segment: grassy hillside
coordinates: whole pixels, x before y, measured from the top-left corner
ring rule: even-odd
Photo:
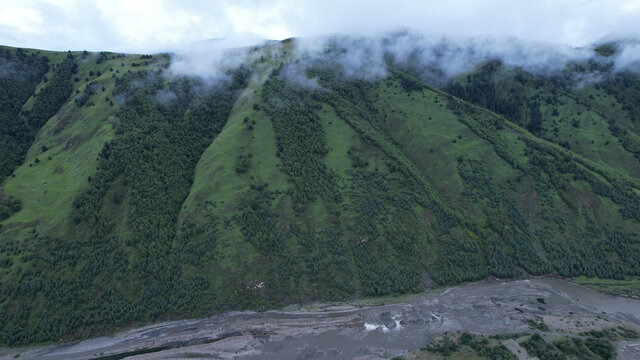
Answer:
[[[373,80],[356,79],[331,61],[342,49],[328,48],[324,62],[296,58],[295,40],[250,49],[243,64],[227,71],[224,79],[213,83],[170,73],[170,56],[97,53],[51,53],[27,51],[19,66],[42,66],[29,77],[0,79],[10,83],[20,81],[22,91],[3,96],[9,104],[2,124],[19,124],[29,136],[15,137],[8,125],[0,129],[5,143],[19,141],[1,186],[0,271],[0,344],[13,345],[100,334],[122,325],[171,317],[196,316],[232,309],[267,309],[287,303],[407,292],[494,276],[505,278],[553,273],[568,277],[589,276],[632,283],[640,274],[640,190],[639,129],[635,98],[640,81],[632,73],[612,73],[605,81],[581,87],[568,86],[563,78],[541,77],[491,61],[437,89],[421,80],[419,74],[389,63],[386,76]],[[55,82],[60,91],[44,91]]]

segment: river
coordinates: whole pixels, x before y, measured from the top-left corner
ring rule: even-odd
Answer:
[[[307,359],[350,359],[358,357],[365,359],[387,358],[421,348],[433,338],[445,332],[463,330],[479,334],[517,333],[529,331],[527,320],[541,317],[553,331],[583,331],[621,325],[640,328],[640,300],[607,295],[564,280],[552,278],[535,278],[529,280],[503,281],[489,279],[481,282],[428,292],[395,300],[386,300],[388,304],[375,306],[365,300],[342,304],[312,304],[292,309],[262,312],[230,312],[206,318],[166,322],[120,332],[115,335],[85,340],[68,344],[0,350],[0,359],[11,359],[18,353],[21,359],[163,359],[176,358]],[[626,354],[636,354],[634,344],[625,344]]]

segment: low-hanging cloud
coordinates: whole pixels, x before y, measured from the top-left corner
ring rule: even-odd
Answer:
[[[231,38],[210,40],[177,46],[171,49],[172,59],[170,67],[170,72],[174,74],[186,76],[197,76],[209,81],[219,80],[227,77],[227,72],[241,64],[247,62],[250,50],[254,45],[264,41],[246,34],[244,35]]]
[[[614,72],[624,70],[639,71],[640,48],[637,42],[623,41],[614,42],[618,53],[609,57],[599,55],[594,49],[595,45],[580,47],[572,47],[555,43],[529,40],[503,36],[481,36],[473,37],[435,36],[412,30],[403,29],[373,37],[337,35],[312,38],[303,38],[296,40],[296,57],[309,67],[330,63],[343,69],[343,76],[370,79],[381,78],[387,74],[387,65],[392,63],[402,68],[407,69],[433,83],[446,83],[458,74],[470,72],[477,66],[487,61],[496,60],[509,67],[519,67],[533,74],[550,77],[558,75],[573,64],[587,63],[602,65],[585,73],[572,73],[568,79],[573,85],[581,85],[602,80],[606,75],[600,69],[610,69]],[[565,71],[562,76],[567,76]]]
[[[421,34],[416,31],[405,30],[374,37],[351,37],[345,36],[322,38],[304,38],[299,40],[299,52],[303,57],[324,57],[329,47],[343,50],[336,60],[354,73],[358,67],[371,75],[384,74],[386,58],[402,64],[412,63],[413,66],[430,66],[442,70],[446,76],[452,76],[462,72],[470,71],[475,65],[486,60],[497,59],[510,66],[519,66],[533,72],[551,71],[565,66],[568,61],[579,61],[588,59],[593,55],[592,48],[575,48],[551,43],[530,41],[509,37],[488,36],[476,37],[452,37],[448,36],[438,37]]]
[[[615,39],[633,39],[640,34],[640,0],[592,0],[519,1],[509,0],[450,0],[446,1],[400,0],[393,2],[378,0],[361,1],[263,0],[191,0],[89,0],[25,0],[0,3],[0,44],[58,50],[105,50],[136,53],[169,52],[173,54],[171,73],[214,79],[224,78],[228,69],[247,61],[251,46],[263,44],[266,39],[281,39],[294,36],[300,39],[296,44],[298,57],[308,61],[321,58],[332,61],[343,68],[345,75],[369,79],[384,76],[389,58],[400,64],[409,65],[438,82],[469,70],[482,61],[497,59],[510,66],[519,66],[538,74],[550,74],[572,62],[593,58],[593,44]],[[615,71],[638,70],[640,47],[632,40],[622,43],[613,59]],[[329,51],[340,47],[341,52]],[[591,74],[582,78],[596,78]]]
[[[177,95],[172,91],[164,89],[160,89],[153,97],[153,100],[157,103],[163,105],[168,105],[170,104],[177,99]]]
[[[638,72],[640,72],[640,43],[636,41],[632,41],[634,42],[624,44],[616,57],[615,66],[616,70],[628,70]]]
[[[304,62],[302,63],[298,62],[294,62],[284,66],[278,74],[288,82],[295,85],[314,90],[322,90],[323,88],[318,82],[318,77],[311,77],[307,76],[307,66]]]
[[[496,36],[488,35],[472,37],[456,36],[438,36],[422,33],[414,29],[403,29],[371,36],[339,34],[322,36],[297,38],[293,41],[293,55],[285,59],[286,65],[279,74],[297,84],[318,89],[317,81],[306,77],[307,70],[312,67],[329,66],[340,68],[344,77],[371,80],[380,79],[387,74],[389,63],[405,69],[436,85],[446,83],[459,74],[473,71],[475,67],[487,61],[496,60],[509,67],[518,67],[534,74],[548,77],[559,76],[565,79],[566,83],[579,86],[603,80],[613,72],[622,71],[640,71],[640,42],[627,39],[609,43],[617,50],[612,56],[604,56],[595,51],[596,44],[576,47],[549,42],[521,39],[509,36]],[[209,80],[224,78],[229,70],[241,64],[251,65],[258,57],[266,54],[262,49],[269,48],[270,55],[281,50],[275,42],[266,42],[261,45],[229,49],[235,43],[226,41],[212,41],[192,47],[187,47],[174,55],[171,67],[172,74],[200,77]],[[573,64],[587,63],[599,65],[586,72],[577,71],[565,72]],[[282,53],[274,58],[283,58]]]

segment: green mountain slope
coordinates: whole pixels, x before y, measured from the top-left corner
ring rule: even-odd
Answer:
[[[242,64],[227,70],[224,79],[213,83],[167,72],[171,59],[165,55],[124,55],[105,53],[41,53],[29,50],[21,59],[25,68],[40,58],[42,70],[27,78],[1,78],[8,84],[21,83],[20,91],[9,91],[0,135],[7,145],[18,140],[22,147],[6,145],[11,157],[1,186],[0,271],[0,344],[13,345],[100,334],[126,324],[180,316],[198,316],[231,309],[264,309],[294,302],[401,293],[495,276],[503,278],[545,274],[621,279],[640,276],[640,175],[638,114],[635,101],[640,82],[633,73],[613,73],[604,81],[580,87],[567,86],[560,78],[544,78],[491,61],[437,89],[421,80],[419,75],[389,62],[386,77],[366,81],[348,76],[341,67],[329,61],[312,62],[294,57],[295,40],[251,49]],[[20,123],[27,135],[17,138],[10,129]],[[56,83],[55,98],[44,90]]]

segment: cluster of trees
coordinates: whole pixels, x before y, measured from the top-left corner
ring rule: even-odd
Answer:
[[[148,240],[153,239],[160,248],[153,250],[157,254],[147,254],[146,258],[154,258],[167,251],[175,232],[176,217],[182,202],[188,193],[196,163],[201,154],[224,125],[239,90],[246,86],[246,75],[231,83],[220,85],[201,96],[197,87],[204,86],[193,79],[179,79],[167,85],[161,77],[156,77],[146,72],[126,74],[116,81],[116,94],[126,98],[126,104],[118,113],[119,121],[116,128],[117,138],[105,145],[100,155],[98,171],[90,180],[90,187],[77,198],[75,204],[82,218],[96,231],[96,236],[104,236],[112,230],[101,210],[103,199],[113,182],[119,179],[130,188],[128,203],[131,215],[127,224],[133,233],[127,242],[142,250],[149,251]],[[170,91],[177,95],[175,99],[167,103],[159,103],[154,96],[158,91]],[[145,84],[142,88],[135,84]]]
[[[606,229],[603,233],[596,237],[586,238],[579,241],[574,239],[565,243],[558,241],[554,235],[549,233],[540,233],[540,240],[548,259],[556,272],[563,276],[572,277],[582,275],[604,278],[617,279],[623,279],[627,276],[638,276],[638,270],[636,265],[640,259],[637,244],[640,238],[637,233]]]
[[[481,162],[462,158],[458,161],[458,172],[465,184],[463,195],[468,203],[481,210],[483,214],[476,218],[466,217],[445,204],[401,151],[385,129],[375,106],[374,84],[342,77],[331,67],[311,69],[311,76],[317,76],[329,92],[309,94],[333,105],[338,115],[367,141],[381,152],[376,155],[392,163],[387,167],[410,179],[410,197],[385,183],[384,174],[369,170],[371,151],[361,152],[352,147],[349,153],[355,168],[349,174],[347,189],[367,189],[366,195],[343,189],[339,194],[349,205],[341,205],[342,215],[354,220],[335,230],[348,240],[346,257],[335,263],[348,264],[342,268],[357,275],[357,285],[364,293],[373,295],[407,291],[417,286],[421,269],[427,269],[432,280],[440,284],[449,284],[478,279],[491,274],[501,277],[516,277],[519,268],[531,274],[559,273],[568,276],[583,274],[606,277],[622,277],[635,274],[632,263],[638,259],[637,234],[619,229],[613,230],[594,222],[590,214],[577,206],[568,194],[577,180],[591,185],[595,194],[612,198],[621,205],[623,217],[634,218],[638,200],[627,180],[617,181],[615,174],[529,135],[524,136],[526,158],[519,157],[509,151],[499,133],[504,124],[502,119],[444,94],[445,102],[474,133],[490,142],[498,155],[511,165],[519,176],[533,179],[539,199],[538,213],[525,216],[517,199],[520,186],[513,182],[508,192],[498,187]],[[437,245],[423,245],[427,237],[420,233],[403,232],[398,228],[399,218],[411,219],[414,214],[410,212],[398,213],[403,207],[413,209],[417,207],[434,213],[438,220]],[[320,251],[328,260],[319,260],[320,247],[303,240],[308,255],[304,262],[310,278],[317,279],[312,270],[336,269],[329,249]],[[531,129],[543,126],[539,103],[529,104],[524,94],[517,104],[528,119],[518,121]],[[419,91],[425,87],[414,78],[392,70],[393,74],[408,92]],[[437,261],[431,264],[414,260],[422,245],[437,252]],[[559,214],[557,198],[569,205],[570,213],[567,220]],[[482,77],[478,80],[467,79],[476,86],[488,86],[489,77]],[[580,218],[576,226],[587,242],[575,237],[575,228],[566,224]],[[521,84],[536,82],[522,75]],[[611,254],[606,259],[596,256],[597,252]],[[387,261],[389,255],[401,260],[396,263]],[[424,224],[413,223],[413,227],[424,230]],[[498,101],[485,99],[489,108]],[[497,70],[489,68],[484,71],[491,75]],[[381,250],[383,243],[393,251]],[[284,104],[279,99],[274,105]],[[545,100],[553,104],[556,99]]]
[[[321,285],[313,287],[310,295],[320,298],[324,297],[335,298],[353,293],[355,288],[353,260],[349,246],[345,239],[345,232],[342,227],[335,225],[308,235],[300,236],[297,242],[302,249],[301,256],[305,267],[303,271],[311,283]]]
[[[436,340],[421,349],[422,350],[441,355],[447,358],[463,350],[469,351],[482,358],[493,360],[516,360],[517,356],[512,353],[507,347],[501,344],[491,344],[490,337],[480,336],[464,332],[455,339],[455,335],[446,334],[441,338]]]
[[[69,53],[63,61],[55,66],[53,75],[44,88],[37,93],[35,101],[29,112],[25,114],[29,124],[32,128],[37,129],[41,127],[54,115],[55,115],[62,106],[68,99],[73,89],[71,78],[77,71],[78,66],[72,54]]]
[[[4,220],[10,216],[14,213],[20,211],[22,208],[22,204],[20,200],[12,196],[0,195],[0,221]]]
[[[276,255],[282,253],[286,250],[286,245],[284,235],[277,226],[280,219],[276,213],[271,209],[271,203],[275,195],[274,193],[268,190],[259,191],[259,192],[250,202],[248,207],[244,210],[237,220],[238,224],[245,239],[264,254]]]
[[[502,219],[500,223],[493,221],[488,222],[496,237],[486,242],[488,264],[495,275],[512,275],[510,258],[514,258],[523,268],[532,273],[546,273],[555,271],[564,276],[588,275],[609,278],[619,278],[635,274],[636,270],[629,261],[637,261],[638,246],[637,242],[640,235],[632,231],[620,229],[611,229],[601,223],[595,224],[587,213],[579,209],[575,201],[568,194],[577,182],[590,187],[594,194],[609,198],[621,206],[620,213],[622,218],[637,220],[638,196],[633,189],[638,184],[632,179],[616,175],[608,169],[598,166],[533,136],[522,134],[521,138],[525,143],[525,154],[528,163],[523,163],[505,148],[503,142],[495,135],[498,127],[481,108],[462,106],[454,99],[449,99],[447,106],[458,114],[460,120],[479,136],[491,142],[497,154],[523,175],[534,179],[535,190],[540,197],[537,218],[543,221],[543,225],[524,219],[515,206],[506,199],[507,203],[502,206],[507,211],[497,212],[486,211],[488,219]],[[471,176],[479,170],[470,172],[461,168],[459,174],[470,186],[466,193],[472,201],[477,198],[479,189],[487,188],[487,183]],[[554,195],[563,200],[564,205],[569,207],[571,215],[560,216]],[[566,225],[565,216],[579,227],[581,233],[594,235],[577,238],[571,228]],[[495,201],[491,199],[492,194],[504,193],[494,189],[486,193],[488,201],[486,208],[491,209],[496,208]],[[532,245],[538,242],[541,244],[547,261],[542,261]],[[527,259],[535,261],[528,265],[524,263]],[[525,246],[519,251],[515,245]],[[512,220],[519,220],[506,227]],[[598,256],[605,253],[610,256]]]
[[[586,275],[607,278],[622,278],[628,275],[636,275],[638,270],[636,265],[640,260],[637,243],[640,235],[632,231],[620,229],[610,229],[608,225],[596,224],[587,211],[579,211],[573,200],[566,195],[574,181],[582,181],[590,187],[595,195],[609,198],[620,205],[620,214],[622,218],[629,218],[637,220],[638,197],[624,181],[620,181],[616,176],[605,171],[595,174],[585,169],[573,159],[556,151],[541,143],[527,142],[527,153],[529,157],[528,173],[534,177],[538,186],[543,187],[539,192],[547,195],[553,191],[576,213],[570,222],[576,225],[582,224],[581,236],[577,239],[570,228],[565,226],[563,221],[558,221],[554,230],[552,226],[540,231],[539,238],[549,261],[557,272],[564,276]],[[547,212],[557,214],[557,210],[549,208]],[[567,239],[573,240],[567,244]],[[552,217],[557,219],[558,215]]]
[[[413,210],[418,205],[415,185],[409,183],[392,186],[387,175],[379,171],[366,169],[358,169],[349,171],[351,187],[345,194],[350,200],[350,220],[345,226],[359,280],[359,289],[367,295],[378,295],[408,292],[417,287],[420,280],[420,273],[427,265],[425,259],[421,257],[424,249],[419,249],[418,243],[424,244],[427,240],[426,233],[417,220],[418,216]]]
[[[318,75],[322,82],[333,91],[324,95],[324,100],[334,107],[339,117],[353,128],[361,137],[364,141],[372,144],[391,160],[393,168],[397,170],[400,174],[407,177],[417,183],[420,192],[425,195],[420,197],[421,205],[433,211],[438,219],[441,233],[446,233],[456,226],[465,222],[465,218],[446,203],[434,188],[432,184],[425,179],[417,168],[407,157],[397,145],[397,142],[384,130],[384,119],[375,105],[376,98],[373,92],[374,84],[362,80],[345,78],[343,74],[333,68],[322,70],[318,69],[314,70],[314,75]],[[401,72],[393,70],[393,76],[403,76]],[[410,81],[417,81],[415,78]]]
[[[624,120],[619,119],[622,115],[633,125],[640,116],[640,77],[631,71],[613,72],[611,64],[603,63],[574,64],[549,79],[529,74],[521,69],[508,69],[504,67],[499,71],[501,63],[492,61],[482,66],[462,81],[453,81],[444,87],[445,92],[498,113],[515,123],[525,128],[535,135],[542,136],[568,149],[572,148],[570,138],[558,138],[558,125],[553,129],[555,136],[544,136],[550,128],[545,128],[541,111],[543,104],[553,106],[552,116],[561,122],[566,119],[559,116],[558,107],[565,105],[565,99],[569,99],[577,104],[585,106],[588,111],[594,112],[607,122],[612,135],[618,138],[622,147],[640,160],[640,143],[637,132],[633,132]],[[592,86],[597,91],[603,90],[617,100],[611,104],[602,104],[602,100],[593,96],[582,96],[579,90],[575,92],[576,74],[586,74],[590,71],[607,74],[604,81]],[[580,129],[580,118],[574,118],[570,121],[576,129]]]
[[[618,124],[614,117],[609,117],[609,129],[613,135],[619,139],[621,145],[628,151],[635,156],[634,157],[640,161],[640,139],[638,136],[634,136],[630,131]]]
[[[71,53],[60,63],[53,67],[54,72],[50,80],[43,75],[49,71],[49,59],[36,53],[27,54],[22,49],[17,49],[14,56],[9,50],[0,52],[0,66],[4,66],[4,76],[0,76],[0,146],[3,156],[0,160],[0,178],[4,178],[13,172],[16,167],[21,164],[38,131],[62,106],[68,99],[72,90],[71,75],[77,71],[77,65]],[[27,109],[22,109],[23,105],[32,96],[34,97],[31,107]],[[45,83],[39,93],[34,93],[36,87],[43,79]]]
[[[262,94],[266,107],[267,112],[271,118],[276,136],[277,156],[282,159],[283,169],[293,183],[294,210],[303,211],[306,204],[318,197],[333,201],[337,200],[329,198],[336,193],[334,174],[326,168],[323,159],[327,152],[326,145],[326,136],[318,115],[313,112],[319,109],[320,105],[311,89],[288,82],[281,78],[275,73],[265,84]]]
[[[531,234],[531,223],[523,216],[514,200],[507,196],[506,191],[499,191],[494,181],[480,161],[465,158],[458,162],[458,173],[465,183],[465,188],[462,193],[470,204],[472,203],[481,208],[488,222],[488,227],[491,231],[483,240],[487,265],[491,274],[500,277],[512,277],[516,275],[515,267],[520,266],[528,272],[534,274],[541,274],[551,272],[550,267],[541,258],[534,247],[536,240]]]
[[[94,82],[94,81],[87,84],[86,85],[84,90],[82,94],[74,99],[74,103],[75,102],[77,106],[81,107],[85,105],[86,104],[89,106],[94,105],[93,102],[88,102],[91,97],[91,96],[96,94],[98,89],[99,89],[99,85]],[[102,89],[103,89],[104,92],[104,86]],[[92,71],[91,74],[92,76]]]
[[[609,198],[621,206],[620,212],[624,219],[631,218],[640,221],[640,196],[632,189],[638,187],[637,181],[628,177],[621,177],[607,169],[593,166],[567,152],[562,153],[557,149],[543,142],[532,139],[525,139],[525,155],[529,157],[527,173],[534,176],[539,184],[549,184],[553,187],[566,190],[570,181],[582,180],[589,184],[593,192],[601,196]],[[568,203],[572,201],[566,199]]]
[[[524,333],[516,334],[483,336],[467,333],[455,334],[447,333],[421,349],[447,358],[461,352],[472,353],[483,358],[494,360],[514,360],[518,357],[498,341],[505,339],[516,339],[523,348],[527,351],[528,355],[537,357],[541,360],[564,360],[568,359],[603,360],[610,360],[614,358],[616,353],[612,341],[623,339],[631,339],[617,334],[627,331],[624,327],[620,329],[610,328],[602,332],[613,336],[603,336],[597,332],[580,333],[558,338],[554,337],[552,341],[539,333],[529,334]]]
[[[635,124],[640,118],[640,76],[636,73],[630,71],[616,72],[600,85],[607,93],[615,98],[618,103],[622,104],[622,108],[627,114],[628,119]]]
[[[48,341],[67,337],[80,330],[87,336],[102,334],[107,329],[133,322],[152,318],[160,314],[193,311],[194,302],[209,285],[205,277],[197,274],[181,281],[179,267],[171,266],[173,278],[168,281],[142,286],[135,295],[123,293],[120,283],[131,280],[127,257],[116,238],[99,239],[84,238],[67,241],[61,239],[41,238],[32,239],[45,255],[36,255],[31,261],[34,265],[34,272],[4,286],[0,296],[0,343],[8,345],[15,345]],[[51,277],[50,271],[65,271],[69,275],[64,278]],[[32,301],[47,304],[44,308],[32,307]]]
[[[542,124],[542,116],[539,109],[539,104],[534,101],[529,101],[524,83],[530,79],[520,70],[515,70],[519,72],[515,77],[515,81],[509,84],[501,84],[494,78],[501,67],[501,63],[497,61],[490,61],[479,68],[477,72],[466,76],[464,82],[454,81],[447,85],[444,90],[452,95],[493,111],[504,116],[511,121],[526,128],[534,134],[539,134],[544,130]],[[502,87],[506,86],[510,89],[507,93]]]
[[[16,49],[15,53],[9,49],[0,51],[0,152],[2,156],[0,160],[0,180],[11,174],[22,161],[32,141],[34,132],[21,113],[21,109],[25,103],[33,94],[35,89],[49,69],[49,59],[34,52],[28,53],[21,49]]]
[[[319,101],[329,101],[340,106],[344,112],[341,117],[348,118],[348,108],[357,108],[361,112],[358,119],[349,118],[350,122],[361,119],[363,126],[371,126],[382,140],[385,136],[376,117],[368,117],[376,109],[365,97],[370,84],[351,83],[346,84],[336,79],[329,69],[315,69],[313,75],[334,86],[330,95],[288,82],[275,72],[263,90],[263,98],[275,131],[279,157],[283,163],[283,169],[295,187],[285,195],[290,197],[296,220],[294,230],[283,231],[292,221],[284,221],[281,211],[276,211],[271,203],[277,197],[267,189],[255,188],[258,192],[248,206],[236,220],[246,241],[250,243],[280,269],[276,276],[266,276],[266,291],[274,298],[286,299],[287,293],[277,293],[296,281],[290,272],[302,274],[313,286],[303,290],[323,297],[345,295],[358,289],[369,296],[410,291],[418,285],[421,271],[427,264],[410,238],[426,241],[426,233],[418,224],[418,216],[413,212],[419,200],[425,202],[424,195],[415,194],[415,183],[410,181],[399,186],[391,186],[386,174],[359,164],[341,180],[348,186],[337,187],[337,176],[328,170],[324,163],[324,156],[327,152],[325,134],[317,113],[320,108]],[[311,201],[321,202],[327,209],[328,219],[322,223],[310,222],[304,212]],[[349,156],[354,161],[369,156],[353,148]],[[291,261],[280,257],[284,254],[298,254],[301,261]],[[291,291],[297,295],[302,291],[299,286],[294,286]],[[386,154],[377,152],[376,156],[385,159]],[[357,99],[350,95],[354,92],[361,94]],[[302,250],[298,250],[291,244],[297,244]],[[339,221],[340,215],[347,220]],[[385,138],[385,144],[392,144]],[[392,245],[388,249],[385,242]]]
[[[241,154],[236,157],[235,168],[235,169],[237,173],[243,173],[248,171],[249,167],[251,154],[247,155]]]
[[[573,337],[569,339],[565,339],[557,340],[551,343],[547,342],[540,334],[533,334],[530,338],[519,343],[525,349],[529,355],[538,357],[541,360],[563,360],[575,357],[583,359],[604,360],[612,360],[615,356],[615,349],[610,341],[593,337],[588,337],[584,339],[580,337]]]
[[[39,342],[68,336],[82,328],[85,335],[130,322],[154,318],[162,314],[193,312],[204,305],[196,301],[209,285],[207,278],[198,274],[182,274],[184,248],[175,248],[177,216],[190,188],[196,163],[213,138],[224,126],[235,100],[246,84],[248,72],[242,68],[232,82],[223,82],[211,89],[195,79],[178,78],[169,82],[145,72],[125,74],[116,84],[116,94],[126,98],[126,102],[117,112],[116,139],[105,144],[99,157],[98,170],[89,180],[88,187],[75,199],[77,234],[67,239],[51,239],[34,234],[30,242],[38,251],[20,245],[21,261],[31,264],[34,271],[24,272],[18,280],[2,284],[0,295],[0,343],[10,345]],[[119,224],[103,204],[112,202],[111,192],[125,194],[116,205],[116,211],[125,211]],[[177,95],[174,101],[159,104],[154,96],[158,90],[171,91]],[[114,229],[124,229],[117,236]]]

